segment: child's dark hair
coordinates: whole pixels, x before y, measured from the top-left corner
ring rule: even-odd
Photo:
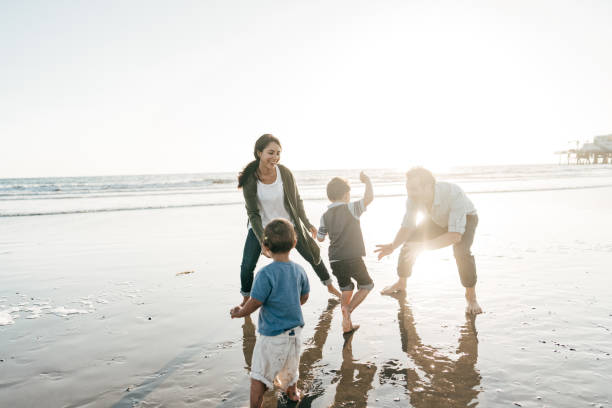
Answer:
[[[296,238],[296,234],[293,225],[285,219],[277,218],[269,222],[266,226],[264,230],[263,245],[267,247],[272,253],[284,253],[288,252],[293,248]]]
[[[347,180],[339,177],[334,177],[327,185],[327,195],[330,201],[336,201],[341,200],[345,193],[350,192],[350,186]]]

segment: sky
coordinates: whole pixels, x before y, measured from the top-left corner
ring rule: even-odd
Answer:
[[[328,0],[222,1],[68,1],[0,0],[0,178],[23,177],[239,171],[252,158],[254,141],[263,133],[273,133],[283,144],[282,162],[293,169],[376,168],[406,168],[421,164],[438,170],[457,165],[528,163],[557,163],[556,151],[571,147],[570,140],[588,141],[594,136],[612,132],[612,1],[493,1]]]

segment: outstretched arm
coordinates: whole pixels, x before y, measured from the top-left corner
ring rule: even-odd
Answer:
[[[231,318],[245,317],[249,315],[259,308],[263,303],[251,297],[245,304],[244,306],[237,306],[233,308],[230,312]]]
[[[413,258],[419,253],[424,250],[433,250],[446,247],[457,243],[461,240],[462,236],[459,232],[447,232],[433,239],[422,242],[410,242],[406,244],[405,249],[404,256],[407,258]]]
[[[446,247],[457,243],[461,241],[462,234],[455,232],[448,232],[433,239],[423,242],[423,249],[428,250],[433,250]]]
[[[385,256],[390,255],[393,251],[404,243],[410,236],[414,229],[414,228],[401,227],[398,231],[392,243],[388,244],[383,244],[377,245],[377,249],[374,251],[378,253],[378,260],[382,259]]]
[[[290,178],[295,190],[296,205],[297,215],[302,221],[308,230],[312,231],[314,227],[310,222],[306,214],[304,207],[303,202],[299,193],[299,190],[293,174],[289,171]],[[317,233],[315,228],[313,235]]]

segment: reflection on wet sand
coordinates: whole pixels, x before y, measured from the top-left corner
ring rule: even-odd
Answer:
[[[253,352],[256,340],[256,326],[254,325],[250,316],[246,316],[244,319],[244,323],[242,327],[243,331],[243,352],[246,366],[244,367],[250,372],[251,365]]]
[[[300,407],[309,407],[312,401],[324,393],[325,390],[321,383],[322,375],[316,375],[321,372],[321,368],[316,365],[322,358],[322,353],[331,325],[333,315],[333,311],[340,302],[335,299],[329,299],[326,309],[322,312],[312,338],[309,339],[301,356],[299,370],[300,374],[300,378],[298,382],[298,387],[302,392],[303,396],[302,400],[299,404]],[[249,316],[247,317],[243,326],[243,351],[247,370],[250,371],[252,356],[256,338],[255,333],[256,329]],[[284,398],[278,399],[275,393],[266,392],[263,406],[268,407],[276,405],[279,407],[290,406],[297,406]]]
[[[373,363],[358,363],[353,359],[352,348],[353,332],[351,335],[345,336],[345,341],[343,349],[343,361],[340,370],[336,372],[336,375],[332,383],[337,382],[336,392],[334,400],[333,407],[367,407],[367,396],[372,387],[377,368]]]
[[[405,299],[405,295],[394,295],[399,304],[398,317],[402,348],[415,367],[405,367],[397,360],[390,360],[384,363],[379,374],[381,384],[391,383],[404,386],[410,398],[411,405],[418,408],[429,407],[475,407],[478,403],[476,399],[479,392],[477,388],[480,384],[481,377],[475,367],[478,354],[478,342],[475,324],[475,316],[466,316],[466,323],[461,327],[460,337],[457,352],[459,358],[455,361],[433,347],[423,344],[416,330],[412,312]]]
[[[454,360],[436,348],[423,344],[416,330],[412,312],[403,295],[395,295],[399,305],[398,316],[402,350],[410,360],[410,367],[395,359],[384,362],[380,368],[378,376],[381,385],[388,384],[403,387],[409,396],[411,405],[417,408],[442,407],[474,407],[478,405],[477,399],[481,377],[475,367],[478,354],[478,342],[474,316],[466,316],[466,322],[460,329],[460,336],[457,349],[458,359]],[[320,362],[323,357],[323,349],[328,337],[335,309],[339,304],[338,300],[330,299],[326,308],[321,314],[313,335],[305,344],[299,365],[300,377],[298,386],[304,396],[299,404],[291,403],[284,397],[278,398],[277,393],[267,392],[264,398],[264,407],[294,407],[307,408],[326,391],[323,384],[323,379],[328,376]],[[372,389],[378,367],[368,362],[362,363],[354,360],[352,352],[352,340],[359,332],[346,337],[342,353],[343,360],[339,370],[332,370],[334,377],[330,382],[336,385],[334,401],[331,407],[367,407],[368,394]],[[243,352],[247,370],[249,371],[255,342],[255,326],[248,317],[243,326]]]
[[[321,314],[313,335],[306,344],[300,360],[300,378],[298,382],[298,387],[303,393],[303,398],[299,407],[309,407],[312,401],[323,394],[325,390],[322,385],[323,369],[317,364],[322,358],[323,347],[326,343],[335,309],[340,303],[337,299],[329,299],[327,307]]]

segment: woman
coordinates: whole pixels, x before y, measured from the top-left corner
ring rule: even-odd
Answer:
[[[283,218],[292,222],[295,228],[298,239],[296,249],[306,261],[310,263],[323,284],[327,286],[329,292],[340,297],[340,293],[333,285],[325,264],[321,260],[319,248],[313,237],[316,236],[317,230],[310,222],[306,216],[293,174],[285,167],[279,164],[281,149],[280,141],[271,134],[264,134],[255,142],[254,153],[255,160],[248,164],[238,176],[238,188],[242,188],[249,220],[249,229],[244,248],[241,266],[241,293],[243,297],[243,305],[248,300],[253,281],[254,270],[261,253],[261,243],[263,239],[263,227],[274,218]]]

